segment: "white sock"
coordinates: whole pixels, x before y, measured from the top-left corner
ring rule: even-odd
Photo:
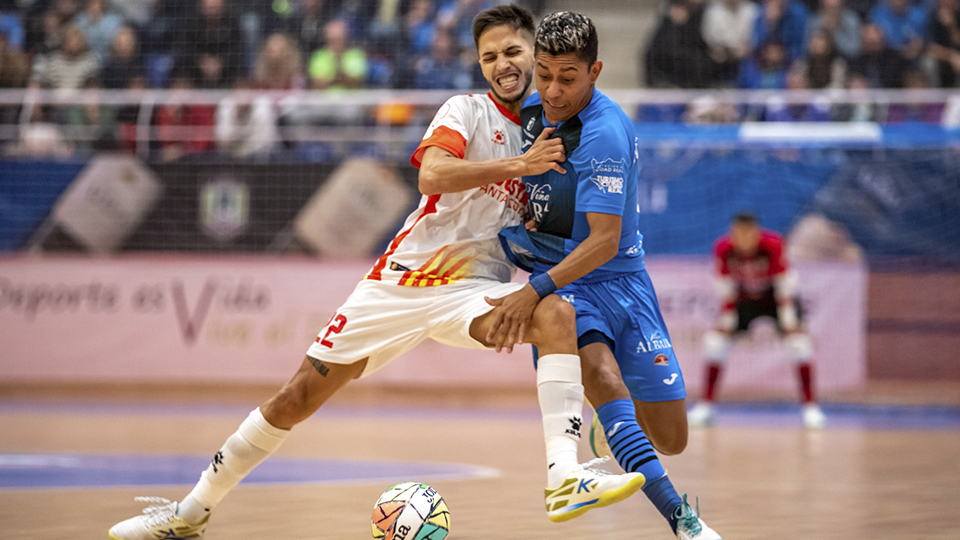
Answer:
[[[243,421],[237,431],[231,435],[203,473],[198,483],[179,505],[178,515],[190,523],[198,523],[254,468],[279,448],[290,431],[277,428],[268,423],[258,407]]]
[[[578,447],[583,408],[584,392],[581,382],[580,356],[569,354],[552,354],[539,357],[537,371],[537,385],[539,401],[543,420],[548,469],[548,488],[552,489],[558,487],[570,471],[578,466]]]

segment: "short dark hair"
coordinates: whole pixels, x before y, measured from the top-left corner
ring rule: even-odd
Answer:
[[[524,8],[512,4],[510,5],[503,5],[482,11],[476,16],[473,22],[473,34],[475,45],[479,46],[479,38],[487,29],[497,26],[508,26],[514,30],[526,30],[532,36],[535,30],[532,13]]]
[[[587,17],[581,14],[567,11],[562,11],[549,15],[543,19],[537,29],[534,39],[534,53],[545,52],[554,56],[573,53],[577,54],[580,60],[584,61],[591,66],[597,59],[599,45],[597,31],[592,21]]]
[[[748,212],[739,212],[733,215],[733,224],[754,226],[758,225],[758,221],[757,216],[753,214]]]

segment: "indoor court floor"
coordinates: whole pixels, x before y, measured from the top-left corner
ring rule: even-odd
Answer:
[[[370,539],[369,512],[382,491],[400,481],[428,482],[443,495],[451,512],[451,539],[611,540],[672,538],[668,526],[641,493],[617,505],[595,510],[562,525],[548,522],[543,507],[544,451],[534,390],[494,398],[465,394],[412,398],[403,394],[371,389],[336,396],[325,408],[296,428],[278,453],[259,468],[217,507],[206,532],[208,540]],[[662,459],[679,491],[698,497],[703,518],[727,540],[843,540],[960,539],[960,408],[955,404],[897,405],[825,404],[830,423],[821,433],[801,430],[797,405],[774,402],[723,404],[715,427],[692,431],[684,454]],[[0,400],[0,538],[32,540],[106,539],[109,526],[142,511],[134,496],[183,497],[222,442],[271,390],[259,387],[205,393],[206,399],[188,398],[160,390],[122,393],[2,390]],[[582,461],[591,457],[585,441],[580,448]]]

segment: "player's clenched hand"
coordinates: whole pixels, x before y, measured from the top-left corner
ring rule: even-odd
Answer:
[[[525,329],[531,318],[534,310],[540,299],[538,295],[528,284],[521,289],[501,298],[484,297],[488,304],[498,307],[494,321],[486,337],[486,341],[494,345],[497,352],[505,348],[511,353],[514,345],[523,343]]]
[[[561,138],[548,138],[556,128],[545,128],[536,139],[532,145],[521,157],[526,169],[524,176],[538,175],[550,170],[554,170],[563,174],[567,171],[558,164],[565,161],[565,153]]]

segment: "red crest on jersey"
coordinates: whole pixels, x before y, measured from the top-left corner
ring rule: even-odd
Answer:
[[[657,365],[664,366],[669,365],[669,359],[663,354],[659,354],[655,357],[654,364]]]

